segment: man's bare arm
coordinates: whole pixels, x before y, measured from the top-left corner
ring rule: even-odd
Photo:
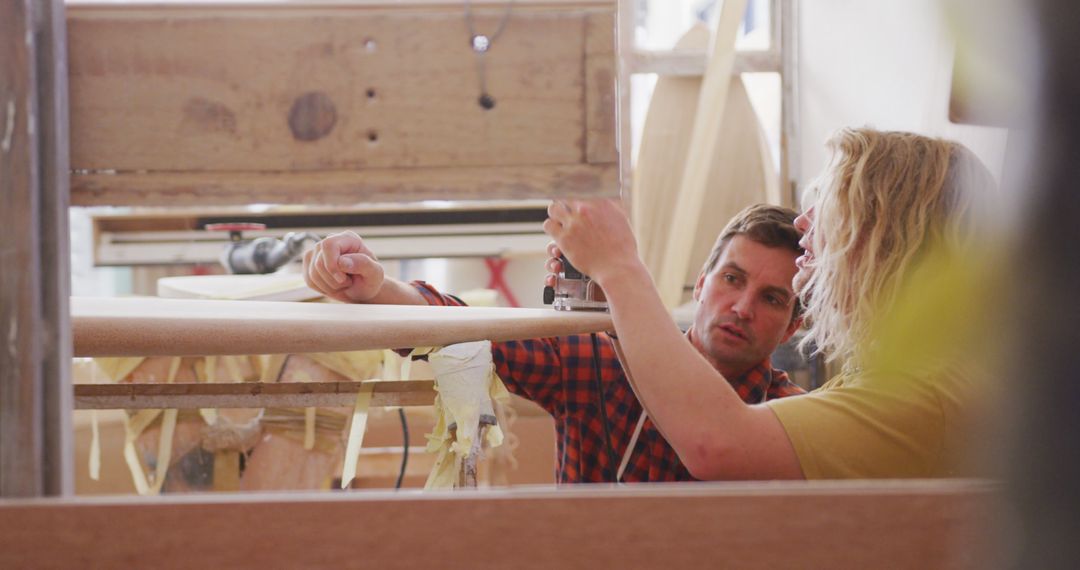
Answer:
[[[303,259],[305,281],[309,287],[331,298],[348,303],[423,305],[428,304],[424,297],[411,285],[385,276],[384,269],[374,252],[367,247],[360,236],[353,232],[347,231],[329,236],[318,243],[314,249],[306,252]]]

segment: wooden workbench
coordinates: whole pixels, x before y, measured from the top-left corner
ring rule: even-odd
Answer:
[[[996,551],[986,539],[996,486],[980,481],[884,481],[870,482],[662,484],[609,487],[597,485],[456,493],[412,493],[368,492],[48,500],[0,501],[0,567],[9,568],[345,568],[694,568],[963,569],[984,567]]]

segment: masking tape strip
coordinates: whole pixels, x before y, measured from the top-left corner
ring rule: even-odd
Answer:
[[[240,487],[240,452],[233,450],[223,450],[214,453],[213,479],[213,489],[216,491],[239,491]]]
[[[204,362],[205,383],[216,383],[217,356],[206,356]],[[205,408],[199,410],[200,415],[208,425],[215,424],[217,417],[217,410],[213,408]]]
[[[173,439],[177,421],[178,409],[169,409],[164,412],[159,442],[154,482],[151,491],[154,495],[159,494],[165,480],[171,459]]]
[[[425,489],[452,489],[461,486],[462,466],[473,452],[480,449],[483,443],[492,448],[502,445],[504,436],[501,426],[497,425],[487,426],[486,430],[479,427],[479,412],[474,405],[455,400],[448,405],[439,382],[444,381],[437,369],[435,388],[438,393],[435,400],[436,424],[432,433],[427,435],[429,442],[428,451],[437,453],[437,458],[425,484]],[[491,364],[486,375],[486,395],[493,401],[506,401],[510,396],[505,386],[495,371],[495,367]],[[450,422],[458,424],[456,432],[452,435],[447,427]],[[425,353],[430,353],[434,349],[423,349]]]
[[[162,412],[162,410],[141,410],[133,416],[125,418],[125,434],[124,455],[125,461],[131,473],[136,490],[141,495],[146,495],[149,491],[149,484],[134,447],[134,441]]]
[[[167,379],[167,383],[173,383],[178,373],[179,368],[182,360],[180,357],[174,357],[170,363],[170,367],[168,373]]]
[[[99,427],[97,410],[91,410],[91,421],[92,439],[89,454],[89,475],[92,480],[96,481],[100,481],[101,452]]]
[[[355,476],[359,452],[362,445],[374,383],[364,383],[358,392],[347,442],[345,459],[343,469],[341,484],[342,489],[348,488]]]
[[[143,470],[134,446],[135,440],[162,414],[163,410],[142,410],[125,420],[125,433],[124,458],[132,475],[136,490],[140,495],[155,494],[159,493],[165,477],[171,457],[172,442],[178,411],[174,410],[165,410],[162,422],[162,431],[160,435],[154,485],[150,485]],[[173,383],[179,370],[182,358],[176,357],[171,360],[166,383]]]
[[[305,409],[305,426],[304,449],[309,451],[313,449],[315,444],[316,407],[309,407]]]
[[[171,459],[173,439],[177,422],[178,410],[174,409],[164,410],[159,441],[154,482],[150,492],[158,495],[164,483]],[[166,383],[173,383],[178,373],[182,361],[181,357],[174,357],[171,363]]]
[[[94,361],[98,368],[113,382],[118,382],[129,375],[132,372],[146,359],[142,357],[99,357],[94,359]]]
[[[268,356],[264,362],[260,377],[260,382],[268,383],[277,381],[285,364],[288,355],[284,354],[273,354]]]
[[[241,371],[238,359],[243,358],[238,356],[224,356],[223,360],[226,366],[229,376],[230,381],[234,383],[240,383],[244,381],[243,375]]]
[[[400,367],[395,365],[401,357],[393,350],[387,349],[383,351],[383,357],[382,378],[387,381],[394,380],[400,380],[401,378],[395,376],[395,373],[399,373]]]
[[[95,358],[91,374],[94,383],[98,383],[99,373],[103,373],[111,382],[116,383],[131,374],[146,359],[142,357],[123,357],[119,358]],[[101,452],[99,426],[99,419],[96,409],[91,415],[92,440],[89,455],[89,469],[91,480],[100,481]]]

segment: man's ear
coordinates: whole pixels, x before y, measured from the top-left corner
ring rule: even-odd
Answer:
[[[803,317],[799,316],[792,320],[787,329],[783,338],[780,343],[781,344],[785,343],[792,338],[795,332],[799,330],[803,323]]]
[[[706,278],[708,271],[702,271],[699,275],[695,283],[692,297],[694,301],[699,301],[705,278]]]

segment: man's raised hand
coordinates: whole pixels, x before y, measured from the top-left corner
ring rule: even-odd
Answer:
[[[345,231],[328,237],[320,241],[313,250],[305,252],[303,260],[305,281],[309,287],[329,297],[343,302],[362,303],[369,302],[378,294],[384,283],[384,270],[377,257],[364,243],[359,235],[351,231]]]

